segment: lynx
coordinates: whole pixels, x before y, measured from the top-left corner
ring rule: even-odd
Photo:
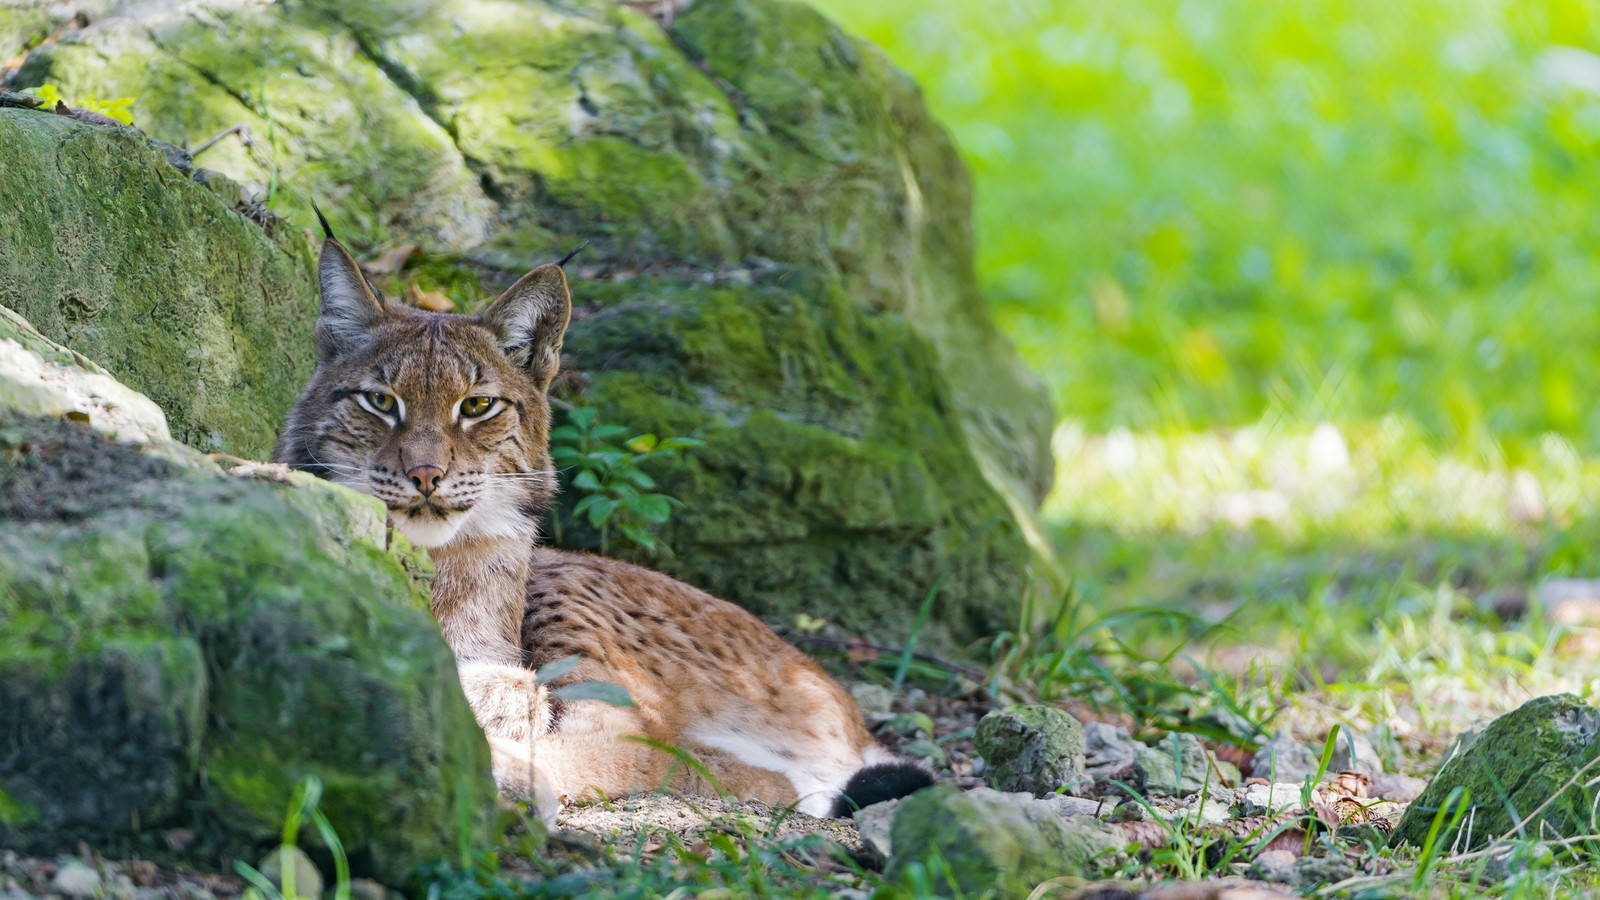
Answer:
[[[557,368],[572,303],[561,264],[543,265],[521,278],[480,315],[434,314],[388,301],[368,284],[352,257],[328,232],[319,261],[321,310],[316,329],[317,369],[287,420],[274,459],[371,495],[385,503],[394,527],[429,553],[436,569],[431,608],[456,659],[463,690],[490,742],[495,777],[505,795],[536,800],[547,816],[563,803],[665,787],[704,794],[718,784],[728,793],[818,815],[848,815],[853,808],[905,794],[931,783],[929,772],[877,745],[848,692],[746,610],[661,574],[620,561],[537,546],[541,522],[557,486],[548,448],[550,413],[546,393]],[[633,706],[551,696],[563,684],[610,681],[626,689]],[[574,656],[579,664],[548,684],[537,683],[535,669]],[[704,765],[686,766],[662,745],[679,749]]]

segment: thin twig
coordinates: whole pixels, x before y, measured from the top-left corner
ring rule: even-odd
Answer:
[[[251,143],[247,128],[244,124],[238,124],[221,132],[203,143],[189,154],[191,159],[197,157],[230,135],[239,135],[243,144],[248,147]]]

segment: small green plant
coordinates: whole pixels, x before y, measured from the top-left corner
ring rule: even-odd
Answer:
[[[134,98],[122,98],[103,100],[92,94],[70,101],[63,96],[58,86],[52,83],[46,83],[32,90],[44,103],[47,108],[53,108],[60,102],[70,107],[85,110],[101,115],[125,125],[132,125],[133,121],[131,112],[134,102]]]
[[[301,782],[286,811],[278,856],[280,867],[278,884],[274,885],[262,872],[242,861],[235,861],[236,872],[247,881],[258,895],[266,900],[296,900],[303,896],[296,885],[295,852],[303,823],[309,819],[333,857],[335,869],[335,887],[334,900],[349,900],[351,879],[347,857],[341,842],[331,823],[319,807],[323,786],[319,778],[309,774]]]
[[[571,514],[584,519],[600,533],[600,552],[607,553],[612,535],[619,531],[626,539],[652,553],[671,554],[669,549],[651,530],[669,521],[675,506],[682,507],[681,501],[656,491],[656,481],[641,468],[646,463],[675,456],[680,450],[702,446],[703,441],[682,437],[662,439],[652,434],[639,434],[619,444],[615,442],[630,433],[628,428],[599,421],[597,409],[585,407],[569,411],[566,423],[551,432],[551,455],[558,469],[571,473],[570,488],[580,495]],[[561,522],[555,519],[556,537],[561,537]]]

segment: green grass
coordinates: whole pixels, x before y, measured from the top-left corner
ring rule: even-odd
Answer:
[[[955,0],[817,0],[815,5],[882,47],[923,85],[933,111],[950,126],[976,177],[980,275],[1002,325],[1055,388],[1061,414],[1095,431],[1229,427],[1267,421],[1362,423],[1400,414],[1438,440],[1478,450],[1504,446],[1513,456],[1550,430],[1588,450],[1600,447],[1600,372],[1585,359],[1600,337],[1593,299],[1600,291],[1600,218],[1592,215],[1600,157],[1600,106],[1588,82],[1600,68],[1600,12],[1582,2],[1320,0],[1275,4],[1246,0],[1000,0],[991,4]]]

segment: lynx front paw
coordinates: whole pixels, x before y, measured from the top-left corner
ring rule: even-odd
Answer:
[[[554,827],[565,798],[560,798],[534,765],[534,756],[528,744],[490,737],[490,745],[493,776],[502,795],[513,800],[525,800],[545,824]]]
[[[489,737],[508,740],[525,746],[535,738],[549,732],[552,724],[552,713],[547,689],[536,681],[534,673],[524,668],[501,664],[467,663],[458,667],[464,693],[479,723]]]

